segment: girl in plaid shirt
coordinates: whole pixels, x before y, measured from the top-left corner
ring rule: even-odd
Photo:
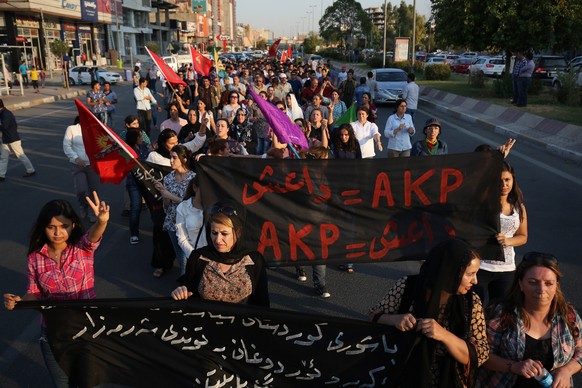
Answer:
[[[4,294],[5,307],[11,311],[19,301],[34,300],[74,300],[95,298],[94,283],[94,252],[98,247],[108,222],[110,207],[104,201],[100,201],[97,193],[93,191],[93,199],[86,197],[89,206],[98,220],[84,234],[82,222],[69,202],[62,200],[53,200],[44,205],[32,229],[28,254],[28,285],[26,294],[22,297],[12,294]],[[68,377],[59,366],[53,355],[45,334],[43,320],[40,342],[44,359],[56,387],[68,387]]]

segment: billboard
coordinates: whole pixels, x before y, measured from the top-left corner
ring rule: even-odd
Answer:
[[[207,9],[207,0],[192,0],[192,11],[195,13],[206,13]]]
[[[400,37],[399,38],[395,38],[394,59],[395,62],[406,61],[408,60],[408,54],[409,50],[410,38],[406,38]]]

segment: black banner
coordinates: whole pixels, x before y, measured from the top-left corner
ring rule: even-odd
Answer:
[[[160,299],[120,299],[60,302],[19,302],[17,308],[35,308],[42,311],[46,319],[48,339],[56,359],[70,379],[72,386],[89,387],[109,383],[143,387],[163,386],[168,387],[299,387],[348,386],[371,387],[388,385],[399,363],[397,348],[388,334],[388,326],[354,320],[194,299],[179,301]]]
[[[208,207],[218,200],[230,199],[241,205],[246,211],[245,235],[266,258],[270,266],[303,265],[350,262],[370,262],[423,259],[433,245],[451,236],[456,236],[466,239],[486,257],[500,257],[501,249],[494,237],[499,231],[501,156],[499,152],[472,153],[425,157],[352,160],[288,160],[208,157],[202,158],[196,167],[200,180],[204,204]]]

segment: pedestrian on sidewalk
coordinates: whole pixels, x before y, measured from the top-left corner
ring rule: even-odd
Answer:
[[[41,88],[45,88],[46,76],[46,74],[43,68],[41,66],[40,71],[40,76],[41,84]]]
[[[21,63],[20,67],[19,65],[19,71],[22,77],[22,81],[26,89],[27,88],[28,88],[29,81],[28,80],[28,73],[27,75],[28,68],[24,60]]]
[[[517,107],[527,107],[527,99],[528,91],[532,81],[532,75],[535,68],[535,65],[533,61],[533,55],[531,52],[527,52],[525,55],[526,60],[524,65],[520,68],[518,79],[518,94]]]
[[[38,71],[35,66],[32,66],[32,68],[30,72],[30,79],[31,79],[34,90],[35,93],[39,93],[39,87],[38,83],[40,76]]]
[[[526,64],[525,58],[523,52],[519,51],[516,56],[512,73],[512,98],[511,103],[516,105],[518,100],[518,81],[519,75],[521,68]]]
[[[21,161],[26,169],[25,178],[31,177],[35,175],[36,171],[29,159],[24,152],[22,146],[20,137],[17,131],[17,124],[14,114],[5,107],[2,99],[0,99],[0,128],[2,132],[2,147],[0,157],[0,182],[4,182],[7,170],[10,152],[13,152],[17,158]]]

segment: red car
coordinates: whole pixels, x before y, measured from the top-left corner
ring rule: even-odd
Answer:
[[[456,58],[451,65],[451,71],[454,72],[464,74],[468,74],[473,60],[472,58]]]

